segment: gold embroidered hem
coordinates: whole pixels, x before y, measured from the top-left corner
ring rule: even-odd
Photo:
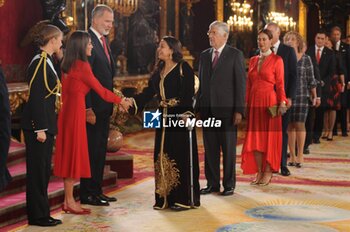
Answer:
[[[174,160],[170,160],[168,155],[165,153],[160,153],[155,164],[155,171],[156,193],[160,195],[160,197],[166,199],[166,196],[169,195],[170,191],[172,190],[180,183],[179,180],[180,174],[179,176],[179,171]],[[164,204],[167,203],[165,199]]]

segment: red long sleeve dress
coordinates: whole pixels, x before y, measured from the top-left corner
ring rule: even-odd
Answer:
[[[247,130],[242,152],[242,161],[241,165],[244,174],[253,174],[258,172],[258,171],[253,152],[258,151],[263,153],[263,163],[269,163],[273,171],[278,171],[280,166],[282,147],[282,127],[281,116],[271,117],[267,110],[268,107],[278,104],[283,101],[287,101],[284,89],[284,68],[282,58],[272,53],[266,57],[258,72],[258,66],[259,56],[252,57],[250,61],[246,89],[247,114]],[[264,165],[263,170],[266,169]]]
[[[86,120],[85,97],[88,92],[92,89],[107,102],[119,104],[122,99],[109,90],[104,88],[94,76],[89,63],[83,61],[77,60],[73,65],[68,74],[64,74],[62,78],[62,96],[63,104],[58,117],[58,132],[56,142],[56,149],[54,161],[54,175],[65,178],[86,178],[91,177],[86,128]]]

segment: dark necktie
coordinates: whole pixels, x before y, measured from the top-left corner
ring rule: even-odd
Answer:
[[[215,52],[214,58],[212,62],[212,68],[215,68],[217,64],[219,57],[219,53],[216,49],[215,51],[214,54]]]
[[[106,40],[104,36],[101,37],[101,38],[103,46],[104,51],[109,62],[110,64],[110,58],[107,46]]]

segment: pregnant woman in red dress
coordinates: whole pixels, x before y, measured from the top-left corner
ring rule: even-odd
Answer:
[[[86,214],[91,212],[89,210],[81,208],[80,204],[76,203],[73,196],[73,186],[75,179],[91,177],[88,150],[86,127],[85,96],[92,89],[106,101],[116,104],[120,104],[126,110],[130,105],[128,100],[122,99],[109,90],[104,88],[94,76],[86,57],[91,55],[92,46],[89,33],[81,31],[76,31],[68,39],[65,56],[62,63],[62,92],[63,104],[58,119],[58,132],[56,144],[54,175],[64,178],[65,198],[64,203],[62,207],[64,211],[76,214]]]
[[[281,162],[282,142],[282,129],[281,116],[286,110],[286,103],[287,101],[284,90],[284,68],[282,58],[274,54],[271,50],[271,43],[272,35],[269,30],[265,29],[258,33],[258,44],[260,51],[260,55],[255,56],[250,59],[248,76],[246,88],[247,110],[247,130],[242,152],[242,162],[241,166],[244,174],[252,174],[257,173],[256,180],[251,184],[260,185],[268,185],[272,177],[272,171],[278,171]],[[268,107],[274,106],[278,104],[277,112],[277,116],[273,117],[268,111]]]

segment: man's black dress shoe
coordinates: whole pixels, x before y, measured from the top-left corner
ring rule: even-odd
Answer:
[[[316,144],[320,144],[320,140],[318,139],[314,139],[314,143]]]
[[[177,205],[174,205],[170,206],[170,209],[176,211],[180,211],[189,210],[190,208],[189,207],[185,207]]]
[[[56,219],[50,216],[49,219],[56,222],[58,224],[56,225],[61,224],[62,224],[62,221],[58,219]]]
[[[81,204],[87,204],[97,206],[109,206],[109,203],[106,201],[101,199],[100,197],[96,196],[89,196],[89,197],[85,199],[81,199]]]
[[[343,138],[344,137],[348,137],[348,134],[346,133],[342,133]]]
[[[309,148],[306,148],[303,150],[303,154],[310,154],[310,152]]]
[[[203,194],[208,194],[214,192],[220,192],[220,188],[215,188],[211,186],[207,186],[207,187],[200,190],[200,194],[205,195]]]
[[[35,220],[31,221],[28,221],[29,226],[30,225],[33,225],[45,227],[55,226],[59,224],[58,222],[49,218],[44,218]]]
[[[281,175],[284,176],[289,176],[290,174],[290,172],[288,168],[286,167],[281,167]]]
[[[117,200],[117,198],[113,197],[109,197],[103,194],[100,194],[99,197],[101,199],[108,202],[116,202]]]
[[[225,196],[233,195],[234,194],[234,190],[231,188],[226,188],[228,189],[225,188],[223,192],[220,193],[220,195]]]

